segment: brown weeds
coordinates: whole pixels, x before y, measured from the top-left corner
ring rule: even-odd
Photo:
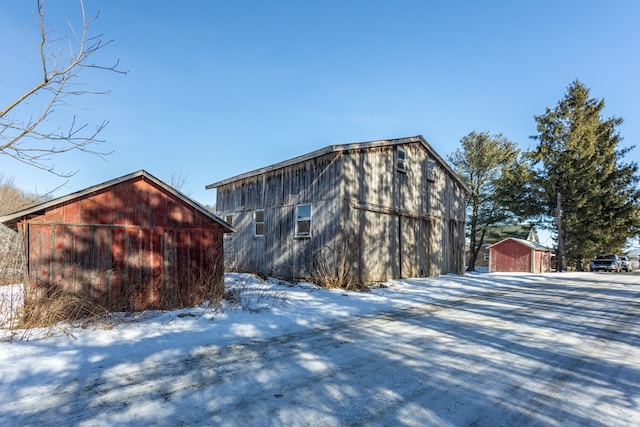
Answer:
[[[79,321],[86,322],[109,313],[109,311],[99,304],[96,300],[86,293],[79,293],[56,289],[51,292],[47,296],[33,300],[29,300],[25,301],[24,310],[19,322],[18,327],[22,329],[28,329],[42,327],[49,327],[62,322],[74,323]]]

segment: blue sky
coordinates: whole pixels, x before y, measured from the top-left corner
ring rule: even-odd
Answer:
[[[525,149],[534,146],[530,136],[537,133],[534,117],[555,106],[573,80],[578,79],[591,89],[591,96],[606,101],[605,115],[625,118],[619,130],[624,139],[623,146],[636,145],[640,139],[640,2],[635,0],[499,1],[201,1],[150,2],[123,0],[85,0],[88,15],[101,14],[91,28],[114,42],[94,58],[105,65],[118,59],[127,76],[87,70],[79,79],[90,90],[111,90],[111,95],[77,98],[58,120],[63,128],[70,112],[91,126],[108,119],[100,150],[114,152],[105,159],[81,153],[65,155],[54,160],[59,171],[78,170],[67,182],[0,156],[0,172],[26,191],[43,193],[65,183],[53,195],[60,196],[143,168],[164,181],[181,174],[187,181],[181,190],[203,204],[215,203],[215,191],[203,189],[209,183],[330,145],[422,134],[443,157],[456,150],[462,137],[472,131],[501,132]],[[0,12],[0,103],[2,107],[37,80],[37,23],[33,14],[35,1],[4,0]],[[79,6],[74,0],[46,0],[45,9],[50,19],[50,28],[63,32],[65,16],[78,26]],[[639,161],[637,147],[627,160]]]

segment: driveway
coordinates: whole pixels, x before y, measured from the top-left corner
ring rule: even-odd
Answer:
[[[52,410],[18,420],[24,424],[39,422],[75,425],[113,425],[131,423],[162,425],[305,425],[342,426],[363,425],[590,426],[632,425],[640,418],[640,287],[634,275],[585,274],[584,279],[575,275],[565,278],[561,275],[548,281],[506,283],[460,297],[436,299],[420,306],[369,315],[267,340],[246,342],[221,348],[202,348],[196,353],[160,364],[147,361],[114,371],[98,373],[53,391],[51,396],[20,396],[21,405],[32,399],[52,399]]]

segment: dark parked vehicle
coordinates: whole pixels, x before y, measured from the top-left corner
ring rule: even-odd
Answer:
[[[621,256],[620,259],[621,270],[626,272],[630,272],[631,270],[631,264],[630,262],[626,256]]]
[[[599,255],[593,259],[590,263],[590,271],[598,271],[621,272],[622,268],[620,258],[615,254],[606,254],[604,255]]]

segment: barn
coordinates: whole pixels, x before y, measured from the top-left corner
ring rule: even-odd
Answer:
[[[550,262],[551,250],[535,242],[527,240],[510,237],[489,246],[489,272],[518,272],[541,273],[550,271]]]
[[[113,310],[136,311],[148,309],[167,309],[188,306],[203,302],[213,290],[223,286],[223,234],[235,231],[232,227],[204,207],[143,170],[1,217],[0,222],[24,236],[28,275],[25,293],[27,300],[36,301],[57,291],[65,291],[87,295],[104,307]]]
[[[398,278],[433,276],[450,273],[464,274],[465,201],[469,190],[447,163],[441,158],[422,136],[333,145],[288,160],[209,184],[206,188],[216,190],[217,213],[238,231],[224,238],[225,264],[230,269],[293,279],[310,279],[331,284],[357,283],[364,284]]]

